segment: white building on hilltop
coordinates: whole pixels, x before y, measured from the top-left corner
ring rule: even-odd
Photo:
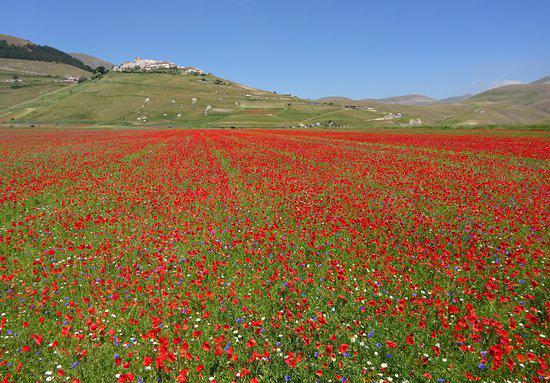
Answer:
[[[132,61],[123,63],[112,68],[112,72],[126,72],[141,71],[145,72],[152,71],[170,69],[178,69],[183,71],[186,73],[191,73],[204,74],[205,72],[197,68],[191,67],[181,67],[174,63],[166,61],[161,61],[149,59],[144,59],[137,57]]]

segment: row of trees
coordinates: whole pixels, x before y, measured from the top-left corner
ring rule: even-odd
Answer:
[[[93,72],[92,68],[86,65],[81,61],[71,56],[66,53],[51,47],[32,44],[21,46],[9,44],[4,40],[0,40],[0,58],[18,59],[38,61],[57,62],[68,64],[88,71]]]

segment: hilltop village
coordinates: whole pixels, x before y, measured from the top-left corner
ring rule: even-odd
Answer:
[[[112,69],[113,72],[149,72],[153,71],[175,69],[180,70],[186,73],[193,74],[205,74],[205,71],[194,67],[188,66],[183,67],[171,62],[165,61],[161,61],[150,59],[144,59],[137,57],[133,60],[128,62],[124,62],[119,65],[115,65]]]

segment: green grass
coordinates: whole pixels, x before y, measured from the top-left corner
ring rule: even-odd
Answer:
[[[69,75],[77,77],[86,76],[90,76],[90,72],[84,70],[64,63],[48,62],[14,59],[0,58],[0,69],[7,71],[35,75],[61,77],[65,77]]]
[[[31,87],[5,90],[7,85],[0,86],[0,90],[9,95],[0,101],[0,118],[7,122],[17,123],[108,124],[132,126],[226,127],[292,127],[302,124],[356,128],[389,126],[393,127],[408,126],[410,120],[420,118],[423,125],[450,126],[473,126],[535,124],[548,123],[550,119],[545,92],[539,91],[536,101],[531,91],[528,102],[514,101],[516,96],[506,99],[488,99],[488,94],[462,103],[438,104],[427,106],[386,104],[371,100],[355,101],[342,98],[331,98],[323,102],[310,101],[287,95],[282,95],[247,87],[210,75],[203,76],[185,75],[176,71],[161,73],[111,73],[100,78],[63,88],[53,79],[44,77]],[[345,107],[351,103],[374,107],[374,111],[349,109]],[[402,113],[403,117],[395,120],[375,121],[389,113]],[[538,85],[539,90],[550,85]]]
[[[71,75],[77,77],[90,75],[90,73],[75,67],[65,64],[0,58],[0,122],[4,119],[2,116],[7,109],[29,101],[46,94],[57,91],[62,88],[66,88],[69,84],[61,81],[67,76]],[[11,80],[16,77],[22,81],[13,83],[7,81]]]
[[[218,126],[249,126],[253,125],[280,126],[291,126],[305,120],[317,121],[315,117],[341,108],[323,104],[316,104],[287,95],[280,95],[269,92],[248,89],[233,83],[216,84],[217,77],[211,76],[198,76],[167,73],[111,73],[100,79],[92,80],[51,93],[46,94],[10,110],[10,116],[16,121],[79,123],[111,123],[127,125],[172,124],[178,125],[199,124]],[[33,109],[19,118],[21,110]]]

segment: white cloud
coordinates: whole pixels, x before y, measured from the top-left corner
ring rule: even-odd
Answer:
[[[517,80],[513,80],[501,79],[491,81],[490,88],[494,88],[503,86],[510,85],[522,84],[524,82]]]
[[[469,92],[475,94],[479,93],[495,88],[503,86],[510,85],[525,84],[519,80],[501,79],[497,79],[492,81],[475,80],[471,82],[471,87]]]

